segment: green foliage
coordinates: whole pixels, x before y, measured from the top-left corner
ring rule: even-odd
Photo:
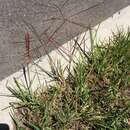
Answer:
[[[44,86],[38,90],[33,92],[31,89],[26,86],[22,86],[15,78],[16,87],[15,89],[8,87],[13,96],[20,100],[11,104],[15,114],[18,119],[20,123],[18,123],[13,119],[16,125],[20,124],[20,127],[30,130],[91,130],[129,130],[130,128],[129,124],[130,114],[130,97],[129,93],[130,81],[130,34],[129,29],[127,32],[119,31],[116,35],[114,32],[112,37],[111,37],[101,45],[97,45],[93,46],[93,50],[88,53],[79,46],[78,42],[75,41],[78,45],[81,56],[80,56],[79,60],[75,61],[72,66],[72,70],[62,67],[58,61],[57,65],[51,64],[51,72],[44,71],[44,67],[42,70],[53,80],[53,83],[46,86]],[[67,76],[65,76],[64,72],[67,72]],[[48,88],[44,91],[45,87]]]

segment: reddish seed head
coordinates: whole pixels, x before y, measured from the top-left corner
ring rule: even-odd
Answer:
[[[26,52],[28,60],[26,61],[30,62],[31,57],[30,56],[30,36],[28,32],[26,33],[25,34],[25,44]]]

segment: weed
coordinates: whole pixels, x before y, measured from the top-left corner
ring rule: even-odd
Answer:
[[[105,44],[100,45],[98,44],[93,44],[93,48],[90,52],[86,52],[85,50],[81,48],[77,40],[75,40],[75,44],[78,49],[80,56],[75,60],[71,60],[73,64],[69,70],[67,65],[64,69],[59,61],[57,64],[51,64],[51,71],[49,72],[45,71],[41,66],[37,65],[40,69],[46,73],[51,79],[52,83],[47,84],[34,92],[30,87],[26,86],[22,86],[17,79],[14,79],[16,86],[15,88],[8,87],[11,94],[19,100],[14,103],[10,103],[13,110],[12,118],[19,129],[16,130],[28,129],[26,130],[91,130],[89,129],[98,130],[129,130],[130,106],[129,85],[130,87],[130,33],[129,29],[127,32],[121,30],[117,33],[113,33],[113,36],[110,37],[108,41],[104,41]]]

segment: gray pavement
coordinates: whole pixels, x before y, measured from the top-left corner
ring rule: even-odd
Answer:
[[[24,41],[25,33],[29,32],[31,39],[30,38],[31,44],[30,46],[31,50],[32,59],[35,59],[44,55],[55,49],[75,36],[87,30],[88,25],[94,26],[107,18],[111,16],[116,12],[130,4],[130,0],[0,0],[0,58],[0,80],[19,70],[22,66],[22,64],[25,64],[26,54],[25,44]]]

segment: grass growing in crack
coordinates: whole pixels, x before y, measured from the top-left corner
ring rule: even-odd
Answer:
[[[40,70],[43,71],[51,78],[53,82],[52,84],[48,84],[37,90],[33,91],[26,86],[21,86],[18,80],[14,79],[16,84],[16,88],[7,87],[15,98],[19,101],[10,104],[14,111],[12,117],[17,127],[17,130],[69,130],[129,130],[130,128],[129,124],[130,114],[130,97],[129,93],[130,81],[130,31],[125,32],[120,30],[118,33],[114,33],[105,44],[100,45],[96,45],[93,47],[93,51],[87,52],[81,48],[79,43],[75,41],[79,49],[80,53],[80,58],[74,62],[71,70],[67,67],[63,68],[60,64],[51,64],[51,72],[44,71],[44,68]],[[67,75],[64,73],[67,72]],[[46,87],[46,90],[43,88]]]

